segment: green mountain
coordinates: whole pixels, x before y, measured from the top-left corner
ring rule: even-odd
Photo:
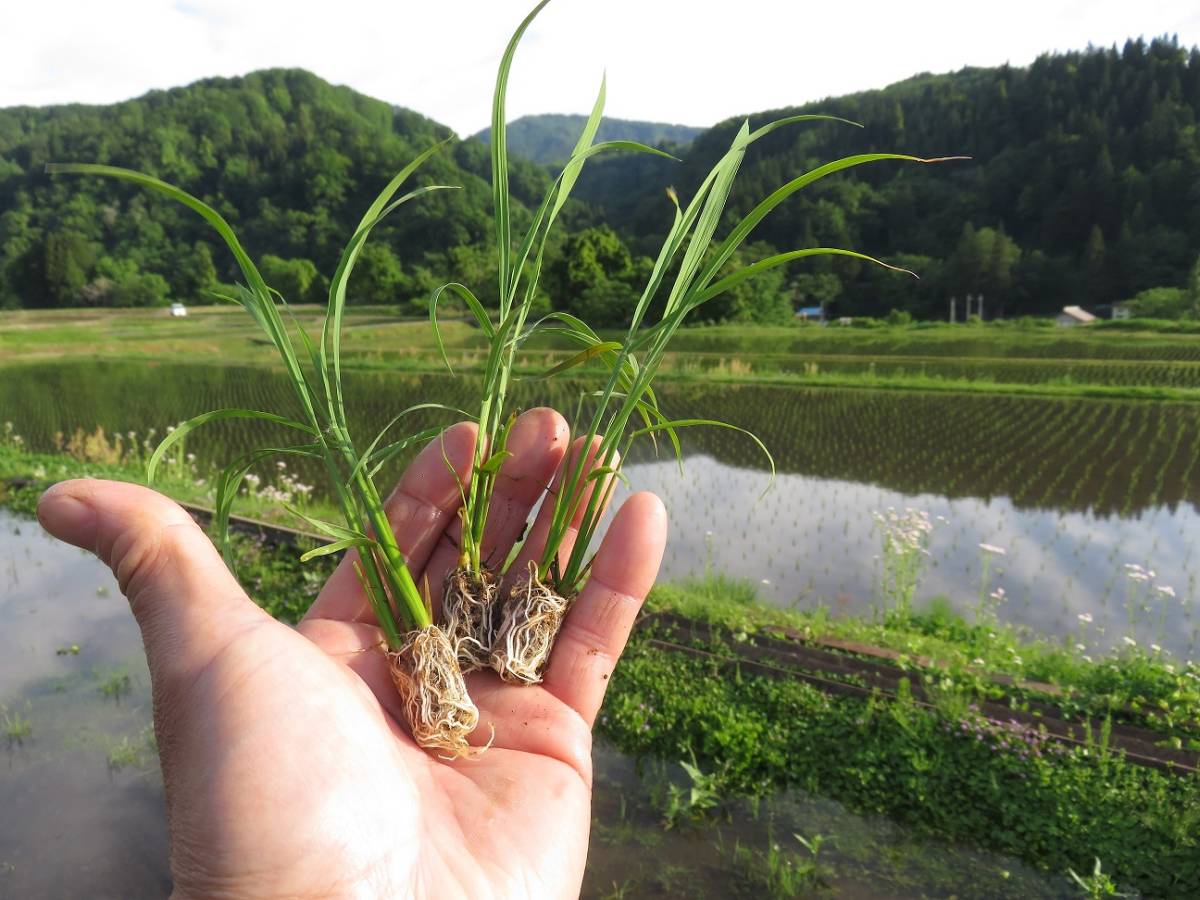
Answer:
[[[568,160],[587,118],[583,115],[555,114],[522,116],[509,123],[507,129],[508,150],[513,154],[538,163],[561,166]],[[605,119],[598,130],[597,141],[630,140],[657,147],[669,145],[679,150],[683,149],[705,129],[697,127],[619,119]],[[487,143],[490,139],[491,128],[476,133],[473,138]]]
[[[233,280],[235,272],[228,253],[214,248],[214,237],[200,218],[179,205],[111,179],[43,174],[45,162],[98,162],[146,171],[179,185],[225,214],[253,256],[272,255],[291,266],[313,298],[320,295],[311,268],[331,274],[341,249],[377,191],[418,153],[443,140],[450,143],[421,169],[413,182],[460,185],[463,190],[434,193],[406,206],[378,228],[358,286],[363,299],[382,299],[423,289],[410,281],[423,265],[441,268],[447,252],[485,247],[491,219],[488,151],[477,142],[456,141],[451,130],[418,114],[330,84],[303,70],[269,70],[234,79],[218,78],[108,106],[73,105],[0,110],[0,306],[129,305],[162,300],[164,294],[191,300],[215,280]],[[512,188],[518,206],[539,200],[549,178],[539,166],[514,160]]]
[[[1159,285],[1181,286],[1200,249],[1200,50],[1181,48],[1171,39],[1129,41],[1123,47],[1043,56],[1026,68],[965,69],[949,75],[921,75],[880,90],[752,115],[752,125],[799,113],[823,112],[862,123],[861,129],[833,123],[798,125],[779,130],[751,147],[729,203],[730,215],[744,215],[757,200],[795,176],[828,160],[859,153],[887,151],[930,157],[961,155],[971,159],[926,166],[881,161],[822,181],[790,198],[757,228],[753,235],[779,250],[815,245],[851,247],[918,271],[919,282],[852,261],[825,261],[803,269],[795,301],[835,300],[840,314],[878,313],[894,307],[945,317],[950,296],[972,294],[984,293],[990,313],[1048,312],[1072,302],[1093,308]],[[681,166],[649,157],[604,159],[585,171],[576,191],[637,250],[650,253],[672,215],[661,189],[671,183],[685,198],[728,146],[741,122],[739,118],[718,124],[695,139]]]
[[[728,204],[735,215],[800,173],[837,157],[876,151],[971,158],[932,165],[880,161],[821,180],[790,198],[756,228],[741,263],[778,250],[815,245],[851,247],[920,273],[920,281],[855,261],[823,259],[778,271],[729,302],[705,308],[715,317],[786,318],[793,306],[827,302],[838,315],[882,314],[893,308],[944,318],[950,298],[983,293],[989,316],[1049,312],[1071,303],[1093,308],[1153,288],[1182,288],[1200,249],[1200,51],[1162,39],[1041,57],[1029,67],[972,68],[945,75],[920,75],[886,88],[749,117],[753,124],[800,112],[821,112],[854,120],[863,128],[830,122],[788,126],[753,145]],[[46,161],[102,162],[145,170],[178,183],[224,212],[288,298],[320,300],[322,281],[373,195],[407,161],[434,142],[447,141],[415,180],[463,187],[428,195],[400,210],[376,232],[351,285],[353,301],[416,302],[447,277],[481,287],[485,302],[493,277],[488,146],[475,138],[458,140],[441,124],[297,70],[270,70],[235,79],[213,79],[114,105],[0,109],[0,306],[136,305],[191,298],[236,274],[200,219],[181,207],[111,180],[42,174]],[[699,133],[681,153],[682,164],[640,154],[603,155],[587,163],[544,261],[548,302],[602,319],[619,319],[670,221],[669,185],[686,200],[741,125],[732,119]],[[549,183],[549,169],[518,154],[547,159],[575,142],[579,119],[532,116],[511,125],[513,209],[519,223]],[[633,123],[646,130],[600,132],[662,145],[681,137],[662,126]],[[522,149],[518,135],[533,136],[532,149]]]

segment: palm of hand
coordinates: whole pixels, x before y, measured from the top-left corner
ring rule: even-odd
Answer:
[[[470,740],[493,745],[476,759],[447,761],[419,748],[408,734],[374,621],[348,561],[343,561],[297,629],[278,623],[248,600],[203,535],[177,506],[144,488],[104,482],[67,482],[49,491],[38,511],[48,531],[99,554],[116,572],[142,630],[154,689],[155,721],[166,790],[176,893],[185,896],[570,896],[578,892],[586,857],[590,812],[592,723],[639,606],[656,574],[665,539],[665,513],[656,497],[634,494],[619,511],[594,561],[591,579],[571,609],[540,687],[514,687],[487,671],[468,676],[469,692],[479,707],[481,726]],[[416,580],[437,586],[458,555],[454,542],[458,488],[445,459],[467,480],[475,435],[468,426],[454,426],[411,465],[385,506]],[[527,515],[565,454],[565,424],[550,410],[530,410],[514,425],[485,536],[485,548],[503,558],[519,536]],[[539,551],[547,523],[540,515],[513,567],[516,572]]]

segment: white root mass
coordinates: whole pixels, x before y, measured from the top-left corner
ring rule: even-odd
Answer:
[[[536,564],[530,562],[528,580],[514,587],[505,606],[504,615],[493,642],[489,663],[502,679],[508,682],[530,684],[539,683],[570,602],[542,583],[538,576]]]
[[[445,579],[443,604],[444,630],[455,650],[460,668],[464,674],[486,666],[495,635],[497,622],[499,582],[495,575],[487,570],[475,574],[466,568],[457,568],[450,571]]]
[[[484,748],[472,748],[466,740],[478,725],[479,712],[470,697],[451,642],[439,627],[431,625],[405,633],[403,646],[388,654],[391,677],[403,701],[406,716],[414,738],[419,746],[441,751],[451,758],[477,756]]]

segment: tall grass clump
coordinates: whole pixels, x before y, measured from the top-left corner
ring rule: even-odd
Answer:
[[[373,478],[382,466],[408,446],[435,436],[436,428],[388,441],[388,431],[408,413],[437,404],[420,403],[399,414],[360,452],[349,432],[342,386],[341,329],[348,281],[371,230],[401,205],[446,185],[426,185],[397,196],[402,186],[437,149],[437,145],[420,154],[388,183],[364,214],[342,254],[330,286],[326,316],[319,336],[311,337],[292,315],[284,297],[267,284],[225,219],[197,197],[149,175],[106,165],[48,164],[47,172],[114,177],[155,191],[192,209],[213,227],[235,257],[244,282],[228,300],[241,306],[255,321],[277,351],[294,390],[295,410],[291,417],[254,409],[219,409],[192,418],[171,431],[148,459],[147,480],[151,483],[166,454],[191,431],[210,422],[235,419],[260,420],[284,427],[297,436],[294,443],[256,449],[228,463],[217,480],[215,503],[219,545],[232,567],[228,525],[233,500],[250,470],[269,457],[292,456],[319,461],[342,514],[341,523],[320,520],[288,508],[331,542],[303,554],[301,561],[349,550],[356,551],[355,570],[384,635],[393,680],[403,699],[412,733],[419,744],[455,755],[468,754],[467,737],[478,723],[478,711],[468,696],[450,641],[433,621],[429,601],[418,590],[388,521]]]
[[[749,278],[793,261],[821,255],[845,256],[896,269],[859,252],[836,248],[807,248],[776,254],[724,275],[727,265],[760,221],[792,194],[830,175],[867,163],[889,160],[927,163],[937,161],[893,153],[858,154],[827,163],[791,180],[760,201],[745,217],[729,225],[722,240],[716,237],[737,172],[750,146],[778,128],[804,122],[849,122],[828,116],[798,114],[753,129],[744,121],[729,148],[704,179],[685,209],[672,189],[667,194],[674,207],[674,219],[621,341],[605,341],[581,319],[562,311],[553,312],[522,330],[541,260],[540,248],[534,257],[524,305],[519,312],[500,311],[505,328],[494,332],[493,346],[506,354],[535,332],[553,333],[581,347],[579,353],[545,373],[552,376],[593,359],[604,362],[609,374],[600,389],[583,394],[572,425],[581,449],[569,460],[554,491],[552,521],[542,554],[509,592],[502,614],[495,622],[490,662],[508,681],[537,682],[566,611],[588,577],[593,556],[592,543],[631,446],[641,438],[665,439],[681,462],[678,430],[695,426],[729,427],[750,437],[775,465],[762,441],[748,431],[721,422],[694,418],[669,418],[660,409],[652,384],[673,336],[693,311]],[[542,223],[550,224],[585,157],[606,145],[590,145],[602,111],[603,90],[566,168],[534,219],[534,225],[514,260],[504,240],[500,246],[501,290],[514,290]],[[506,54],[498,80],[491,138],[498,230],[505,237],[507,193],[502,178],[507,168],[502,112],[507,69],[520,29]],[[572,531],[576,534],[569,552],[560,552]],[[496,394],[488,394],[483,403],[496,402]],[[521,28],[545,5],[541,3]]]

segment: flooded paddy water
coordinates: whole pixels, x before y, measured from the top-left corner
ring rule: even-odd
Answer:
[[[0,897],[26,898],[59,897],[119,898],[165,896],[170,889],[162,783],[152,741],[149,684],[138,631],[109,571],[86,553],[52,540],[32,521],[0,512],[0,704],[26,724],[21,737],[0,739]],[[678,766],[638,765],[609,745],[597,746],[592,842],[584,888],[584,897],[770,897],[769,878],[812,869],[812,883],[841,897],[923,897],[1030,898],[1070,896],[1065,878],[1037,873],[1013,859],[919,839],[883,818],[857,816],[834,802],[792,791],[755,802],[733,801],[702,823],[663,827],[663,798],[669,783],[688,785]],[[815,856],[795,835],[817,848]]]
[[[871,514],[909,508],[927,511],[933,526],[917,601],[943,595],[961,613],[991,609],[999,619],[1098,650],[1130,640],[1153,643],[1184,657],[1196,651],[1200,527],[1200,409],[1187,403],[818,389],[667,381],[658,390],[665,412],[723,420],[756,432],[774,455],[778,473],[773,481],[767,460],[749,439],[732,431],[691,429],[683,433],[684,469],[643,445],[626,470],[632,487],[661,493],[671,515],[671,536],[662,574],[672,580],[713,571],[750,580],[768,602],[805,607],[823,603],[836,613],[865,612],[878,600],[881,536]],[[11,420],[33,449],[51,449],[78,428],[139,436],[213,407],[240,406],[287,412],[291,398],[285,381],[271,370],[136,363],[57,363],[11,367],[0,382],[0,420]],[[353,371],[345,379],[353,431],[367,439],[397,411],[421,398],[469,408],[472,379]],[[187,447],[200,473],[273,435],[261,423],[215,423],[189,437]],[[517,398],[575,409],[579,385],[553,381],[517,384]],[[417,414],[401,433],[441,420]],[[1141,581],[1128,578],[1134,564],[1153,576]],[[292,476],[320,485],[301,466]],[[989,554],[981,545],[1001,548],[1005,554]],[[265,484],[276,474],[264,468]]]

